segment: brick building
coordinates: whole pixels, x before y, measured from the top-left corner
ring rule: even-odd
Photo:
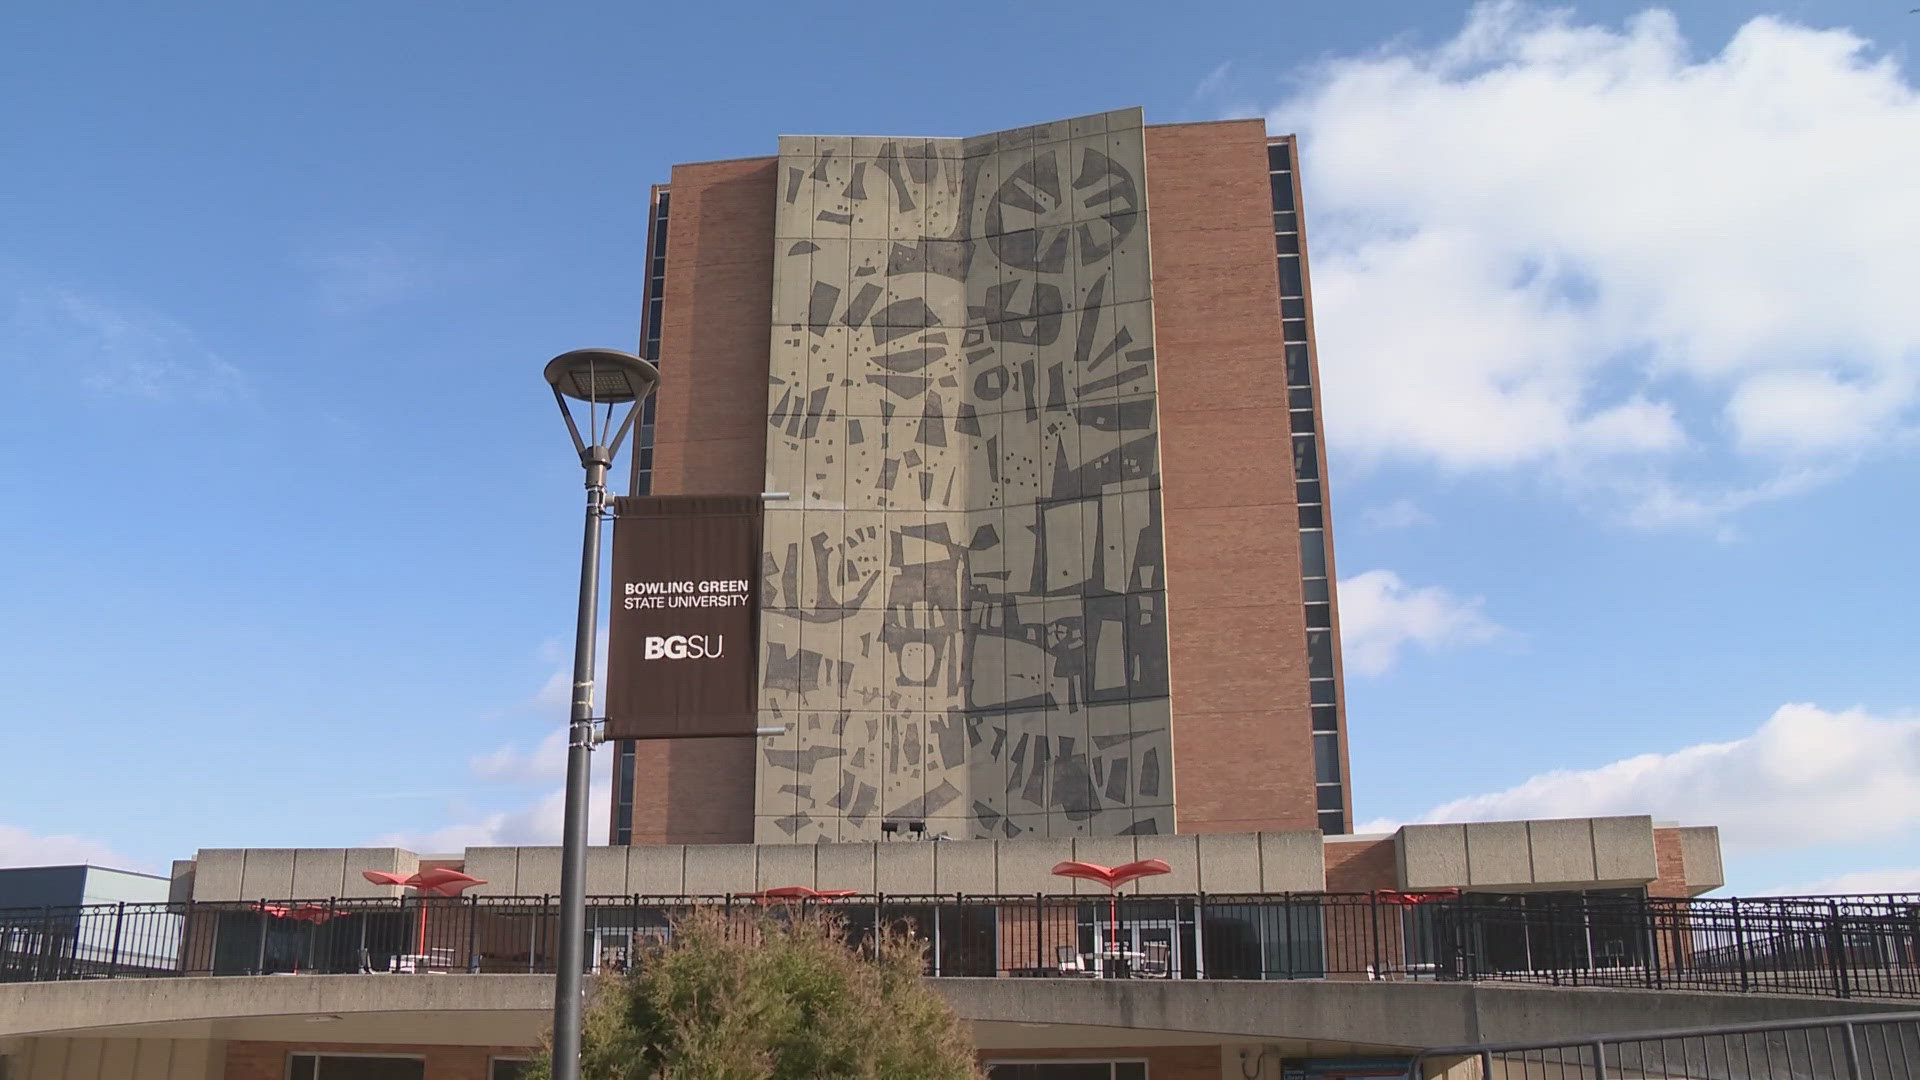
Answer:
[[[969,138],[782,137],[775,156],[678,165],[654,191],[643,351],[664,373],[634,464],[633,490],[658,494],[783,492],[766,511],[760,662],[762,724],[787,730],[758,744],[691,741],[620,745],[613,820],[615,843],[874,841],[891,825],[961,840],[1351,829],[1336,603],[1295,145],[1257,120],[1145,127],[1136,108]]]

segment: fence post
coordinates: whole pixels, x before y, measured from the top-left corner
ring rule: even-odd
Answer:
[[[115,977],[119,963],[119,959],[123,937],[126,903],[122,901],[117,903],[112,949],[108,967],[108,977]]]
[[[1829,898],[1828,948],[1830,961],[1834,973],[1837,996],[1844,998],[1850,997],[1844,937],[1837,902]]]
[[[1743,993],[1751,991],[1750,974],[1746,932],[1744,922],[1744,917],[1740,899],[1736,897],[1732,903],[1734,928],[1740,980],[1740,988]]]
[[[469,910],[468,920],[469,929],[467,949],[467,966],[469,973],[479,973],[479,957],[477,951],[477,897],[470,895],[465,895]]]
[[[1206,979],[1204,924],[1206,895],[1203,891],[1196,894],[1194,913],[1194,945],[1193,968],[1196,978]]]
[[[1556,917],[1558,906],[1550,901],[1544,905],[1546,914],[1546,942],[1551,981],[1552,985],[1560,985],[1561,980],[1558,962],[1560,942],[1557,935],[1558,921]],[[1603,1070],[1599,1075],[1604,1076]]]
[[[1591,1043],[1594,1056],[1594,1070],[1593,1074],[1594,1080],[1607,1080],[1608,1074],[1604,1041],[1596,1040]]]
[[[266,907],[268,902],[263,898],[258,901],[259,929],[255,974],[265,974],[265,960],[268,932]]]
[[[1378,892],[1369,892],[1369,900],[1371,931],[1371,945],[1372,955],[1369,967],[1370,979],[1381,980],[1385,978],[1383,959],[1381,955],[1378,904]]]
[[[1045,917],[1044,894],[1036,891],[1035,904],[1036,974],[1044,973],[1048,967],[1045,956],[1045,934],[1044,929]],[[1077,952],[1077,925],[1075,947]]]
[[[37,979],[44,980],[49,976],[53,957],[51,905],[43,905],[43,916],[41,922],[41,928],[37,943],[35,969]]]
[[[176,947],[177,974],[186,975],[190,970],[190,959],[193,955],[194,921],[194,902],[190,898],[179,905],[182,909],[182,919],[179,938]],[[168,906],[168,914],[172,914],[174,905],[170,902]]]
[[[1860,1080],[1861,1073],[1858,1049],[1855,1034],[1855,1025],[1851,1022],[1842,1022],[1843,1047],[1849,1080]]]

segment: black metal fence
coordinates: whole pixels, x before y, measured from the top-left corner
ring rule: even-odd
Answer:
[[[1610,1080],[1614,1078],[1660,1077],[1684,1080],[1904,1080],[1920,1074],[1920,1013],[1883,1014],[1676,1030],[1601,1037],[1561,1043],[1496,1044],[1429,1050],[1415,1057],[1408,1070],[1409,1080],[1428,1080],[1444,1076],[1472,1076],[1486,1080]]]
[[[770,905],[772,912],[828,911],[855,945],[881,927],[904,929],[925,943],[929,975],[969,977],[1119,977],[1181,979],[1489,980],[1855,997],[1920,998],[1920,896],[1675,900],[1579,894],[1468,895],[1410,904],[1394,894],[1172,895],[1166,896],[1044,895],[863,896]],[[262,900],[244,903],[127,904],[0,910],[0,982],[99,977],[289,973],[552,972],[557,957],[557,898],[470,896],[455,898]],[[588,965],[594,971],[618,971],[671,935],[676,918],[694,909],[767,907],[752,896],[592,896],[587,911]]]

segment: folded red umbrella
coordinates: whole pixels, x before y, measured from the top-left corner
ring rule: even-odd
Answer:
[[[1065,861],[1058,864],[1050,871],[1053,875],[1069,877],[1098,882],[1112,889],[1143,877],[1171,873],[1171,867],[1165,861],[1158,859],[1144,859],[1109,868],[1098,864],[1078,861]]]
[[[1374,897],[1382,902],[1399,905],[1417,905],[1437,900],[1457,898],[1460,894],[1459,888],[1446,888],[1436,890],[1416,892],[1404,892],[1387,889],[1374,890]]]
[[[783,900],[802,900],[835,899],[858,895],[858,890],[818,890],[803,886],[786,886],[767,889],[757,893],[743,894],[746,896],[764,901]]]
[[[404,879],[395,873],[368,870],[361,872],[364,878],[373,883],[417,889],[421,895],[442,896],[455,896],[468,888],[488,883],[486,881],[449,868],[429,868]]]

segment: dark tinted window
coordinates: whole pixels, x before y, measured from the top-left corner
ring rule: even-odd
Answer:
[[[1324,519],[1323,508],[1318,505],[1307,505],[1298,507],[1299,526],[1304,529],[1319,529],[1324,527]]]
[[[1313,395],[1311,387],[1305,386],[1300,386],[1289,389],[1289,407],[1297,409],[1309,409],[1313,407]]]
[[[1304,298],[1289,298],[1282,301],[1281,307],[1283,319],[1304,319],[1306,314]]]
[[[1308,530],[1301,533],[1302,577],[1327,577],[1327,567],[1323,533],[1316,530]]]
[[[1310,703],[1317,705],[1335,705],[1335,693],[1333,681],[1327,678],[1326,680],[1310,680]]]
[[[1296,435],[1294,439],[1295,475],[1298,480],[1314,480],[1319,478],[1316,448],[1313,435]]]
[[[1305,344],[1290,344],[1285,347],[1285,363],[1287,374],[1287,380],[1290,386],[1303,387],[1309,386],[1311,382],[1311,369],[1309,351]]]
[[[1306,603],[1306,625],[1311,629],[1331,629],[1331,611],[1329,602]]]
[[[1343,798],[1341,789],[1336,785],[1327,785],[1317,788],[1317,804],[1320,811],[1340,811],[1343,807]]]
[[[1303,504],[1321,503],[1320,484],[1316,481],[1304,481],[1296,484],[1296,502]]]
[[[1306,602],[1313,602],[1328,601],[1330,596],[1330,588],[1328,583],[1325,579],[1304,581],[1303,586]]]
[[[1280,256],[1277,261],[1281,296],[1286,297],[1302,296],[1304,292],[1302,270],[1298,256]]]
[[[1316,779],[1318,783],[1338,783],[1340,779],[1340,767],[1336,737],[1330,734],[1313,736]]]
[[[1300,249],[1298,233],[1275,234],[1276,251],[1279,254],[1298,254]]]
[[[1316,732],[1333,732],[1337,730],[1337,707],[1330,705],[1317,705],[1312,707],[1312,730]]]
[[[1344,824],[1342,812],[1336,811],[1319,813],[1319,828],[1323,833],[1338,835],[1344,831]]]
[[[1314,418],[1311,409],[1303,409],[1291,412],[1291,430],[1297,434],[1311,434],[1314,430]]]
[[[1283,339],[1288,342],[1305,342],[1308,338],[1305,319],[1283,321]]]
[[[1332,678],[1334,673],[1333,645],[1331,631],[1310,631],[1308,635],[1309,678]]]
[[[490,1064],[490,1080],[521,1080],[531,1066],[531,1061],[525,1059],[493,1058]]]
[[[1294,209],[1292,179],[1290,174],[1270,174],[1272,203],[1275,211],[1289,211]]]
[[[424,1076],[424,1061],[418,1058],[339,1055],[292,1055],[290,1072],[294,1080],[422,1080]]]
[[[1291,169],[1289,148],[1285,143],[1268,144],[1267,150],[1269,170],[1287,170]]]

